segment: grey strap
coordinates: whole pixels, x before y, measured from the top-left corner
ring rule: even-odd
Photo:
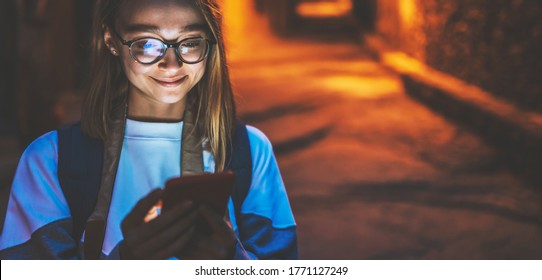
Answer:
[[[181,150],[181,176],[200,174],[203,173],[204,169],[202,151],[202,138],[195,122],[195,117],[193,113],[193,106],[187,104],[184,115]]]
[[[84,255],[85,259],[99,259],[102,249],[105,233],[108,215],[112,197],[114,185],[121,153],[125,130],[127,109],[127,106],[121,106],[114,112],[112,120],[109,124],[108,138],[104,142],[104,152],[102,178],[96,206],[94,211],[87,222],[85,234],[84,251]]]
[[[106,228],[109,209],[111,203],[114,185],[121,153],[125,130],[127,107],[121,106],[115,113],[109,128],[109,136],[104,143],[104,158],[101,184],[96,207],[88,221],[85,233],[84,251],[85,259],[99,259],[102,249]],[[181,161],[181,176],[199,174],[203,173],[202,137],[197,128],[193,111],[193,107],[188,103],[184,113],[184,121],[182,134]]]

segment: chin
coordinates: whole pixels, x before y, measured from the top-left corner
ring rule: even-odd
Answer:
[[[159,97],[160,102],[168,104],[174,104],[179,102],[185,98],[187,94],[185,93],[183,94],[165,94]]]

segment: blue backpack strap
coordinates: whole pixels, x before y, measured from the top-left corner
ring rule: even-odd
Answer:
[[[95,208],[98,196],[102,174],[103,156],[103,142],[98,139],[91,138],[82,132],[79,123],[70,126],[58,129],[58,174],[59,182],[70,209],[73,222],[73,237],[78,243],[85,229],[86,223]]]
[[[252,180],[252,159],[249,140],[247,130],[245,124],[238,120],[232,137],[232,149],[228,149],[226,160],[226,170],[230,170],[234,172],[235,176],[235,181],[234,190],[232,196],[236,220],[239,224],[241,217],[240,213],[241,207],[248,193]]]

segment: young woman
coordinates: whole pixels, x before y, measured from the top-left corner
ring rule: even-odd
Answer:
[[[66,259],[89,258],[130,259],[214,259],[297,258],[296,230],[286,193],[270,143],[258,129],[236,122],[234,102],[227,69],[218,8],[213,0],[97,0],[94,25],[91,83],[85,99],[81,123],[70,127],[47,133],[33,142],[21,157],[11,190],[4,230],[0,238],[1,259]],[[236,176],[235,188],[226,215],[188,201],[160,214],[156,214],[163,192],[160,188],[168,179],[191,174],[220,172],[232,169]],[[202,222],[211,228],[211,234],[201,234],[196,230]]]

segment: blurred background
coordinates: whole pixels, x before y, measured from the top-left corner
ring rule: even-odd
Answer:
[[[542,1],[532,0],[219,0],[224,14],[224,27],[230,67],[240,119],[263,130],[272,141],[298,226],[300,257],[304,259],[542,259],[542,78]],[[19,156],[29,142],[46,132],[79,119],[81,98],[86,81],[92,0],[1,0],[0,5],[0,183],[1,215],[5,212],[10,185]]]

